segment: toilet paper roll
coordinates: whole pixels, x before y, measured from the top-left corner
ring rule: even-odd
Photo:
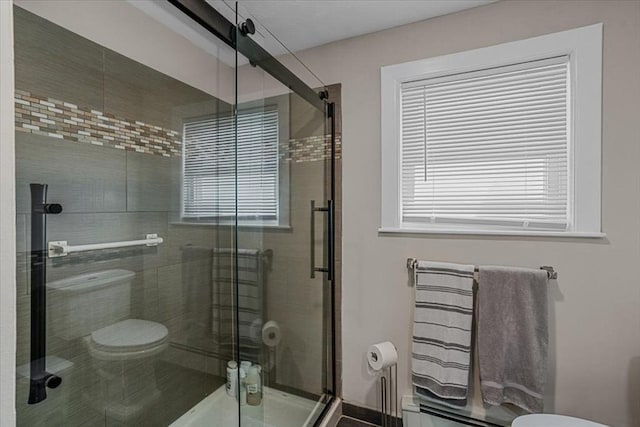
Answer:
[[[261,318],[256,318],[251,324],[249,328],[249,337],[251,341],[255,344],[259,344],[262,338],[262,336],[263,322]]]
[[[379,371],[390,366],[397,364],[398,358],[397,351],[393,343],[387,341],[379,343],[370,346],[367,353],[367,361],[372,370]]]
[[[275,347],[280,343],[281,339],[281,331],[279,326],[277,322],[270,320],[263,325],[262,332],[262,339],[264,344],[269,347]]]

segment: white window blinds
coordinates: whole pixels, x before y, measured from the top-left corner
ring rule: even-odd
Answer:
[[[184,124],[183,161],[183,217],[189,218],[224,217],[233,217],[236,213],[236,172],[237,174],[237,214],[240,219],[274,220],[278,218],[278,113],[276,109],[260,110],[240,112],[237,117],[237,169],[234,121],[233,117],[209,117],[188,122]]]
[[[569,89],[568,56],[537,61],[405,83],[401,87],[401,216],[403,223],[436,223],[499,226],[535,229],[565,230],[570,226],[569,149]]]

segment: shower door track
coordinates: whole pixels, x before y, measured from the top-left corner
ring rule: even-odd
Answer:
[[[222,14],[203,0],[166,0],[234,49],[236,49],[249,60],[252,65],[260,67],[287,87],[299,95],[317,109],[325,113],[326,104],[323,100],[324,94],[319,93],[311,88],[257,43],[247,36],[237,37],[236,26],[225,18]]]

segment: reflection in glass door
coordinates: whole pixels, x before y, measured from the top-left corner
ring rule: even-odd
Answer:
[[[271,55],[286,61],[289,53],[246,11],[237,12],[221,2],[219,12],[204,2],[17,2],[14,8],[16,87],[16,179],[18,271],[17,419],[20,426],[138,425],[213,426],[254,425],[290,427],[315,424],[334,393],[333,296],[335,273],[335,134],[324,84],[312,76],[295,75]],[[204,11],[229,27],[215,35],[190,18]],[[93,26],[80,26],[73,16],[91,17]],[[199,6],[190,12],[184,4]]]
[[[238,253],[248,249],[268,251],[271,257],[263,285],[260,319],[251,315],[245,281],[247,277],[242,259],[238,258],[238,320],[240,358],[260,366],[250,368],[246,378],[247,404],[240,407],[242,425],[251,425],[258,421],[270,426],[290,427],[313,424],[328,400],[328,359],[326,305],[330,304],[329,294],[333,264],[329,263],[332,204],[330,193],[330,146],[326,137],[326,109],[318,109],[263,70],[247,64],[238,68],[238,101],[237,105],[238,129]],[[275,170],[273,177],[261,172],[258,183],[244,165],[249,155],[242,150],[247,130],[243,117],[262,115],[260,138],[247,137],[264,148],[269,135],[277,139],[277,150],[260,152],[261,171]],[[251,337],[254,324],[262,325],[263,344],[256,354],[246,350],[242,342]],[[250,373],[262,368],[264,385],[261,396],[252,401]],[[260,217],[242,216],[243,204],[248,199],[262,204],[263,211]],[[279,118],[277,126],[269,127],[266,121],[276,111]],[[271,216],[264,208],[276,205]],[[271,158],[276,166],[270,169],[266,163]],[[239,63],[249,61],[239,53]],[[245,186],[252,190],[243,194]]]
[[[330,111],[325,85],[312,74],[294,75],[286,68],[269,60],[259,61],[263,50],[297,66],[296,60],[247,9],[238,9],[236,15],[238,66],[237,70],[238,204],[238,252],[248,248],[258,248],[271,252],[271,260],[264,285],[261,319],[244,318],[243,265],[238,260],[239,304],[238,322],[240,358],[259,364],[265,385],[256,401],[251,399],[252,377],[246,376],[247,404],[240,406],[241,424],[291,427],[314,424],[329,401],[333,390],[332,365],[333,361],[331,292],[334,273],[334,211],[333,171],[335,154],[332,150]],[[249,157],[241,151],[247,128],[241,119],[244,115],[259,114],[266,118],[275,111],[279,118],[277,127],[268,128],[263,121],[261,136],[248,138],[255,143],[264,143],[269,135],[277,138],[277,150],[261,153],[259,157],[263,163],[270,157],[277,159],[274,176],[260,175],[262,180],[251,185],[252,193],[242,194],[243,180],[252,180],[252,174],[244,172],[243,166]],[[250,321],[263,323],[264,344],[257,355],[243,352],[243,328],[248,325],[251,337]],[[276,208],[271,216],[265,211],[262,218],[240,216],[244,200],[272,200]],[[271,170],[263,165],[262,171]]]

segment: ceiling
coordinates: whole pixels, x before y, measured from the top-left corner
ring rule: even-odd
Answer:
[[[275,57],[284,54],[288,51],[295,52],[328,43],[431,18],[491,3],[498,0],[239,0],[238,20],[252,17],[256,25],[256,33],[251,37]],[[203,28],[194,24],[192,20],[178,11],[168,2],[153,0],[126,0],[129,4],[137,8],[230,66],[235,66],[236,58],[234,52],[220,41],[212,41],[212,36]],[[236,21],[234,1],[230,0],[205,0],[232,22]],[[238,56],[238,65],[243,65],[249,62],[244,57]]]
[[[294,52],[332,42],[378,31],[459,11],[491,3],[498,0],[342,0],[240,0],[239,5],[239,13],[245,16],[250,15],[280,40],[289,50]]]

